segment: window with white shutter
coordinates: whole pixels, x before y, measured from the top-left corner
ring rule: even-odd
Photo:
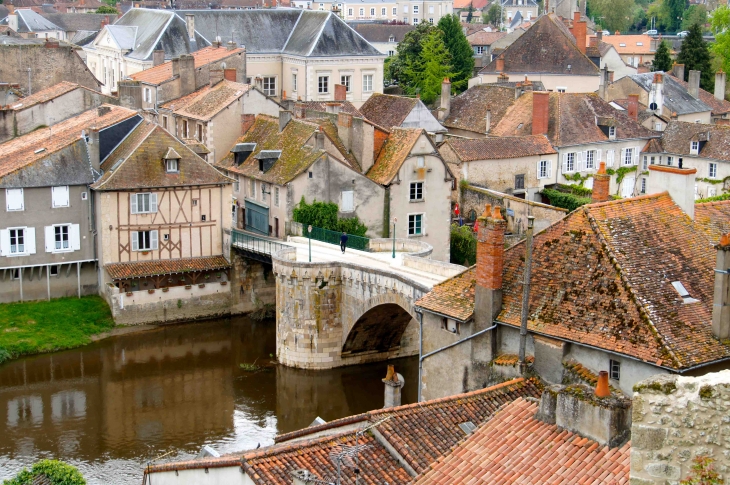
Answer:
[[[350,212],[354,210],[354,191],[342,191],[342,202],[340,210],[343,212]]]
[[[0,230],[0,255],[5,256],[22,256],[30,254],[35,254],[36,250],[35,239],[35,228],[31,227],[18,227]]]
[[[606,163],[607,167],[613,167],[614,161],[615,151],[613,150],[607,150],[606,159]]]
[[[57,186],[52,188],[52,207],[56,208],[61,207],[69,207],[69,186]]]
[[[24,196],[22,187],[15,189],[6,189],[6,205],[7,211],[20,211],[24,210]]]
[[[151,231],[134,231],[131,233],[132,237],[132,251],[146,251],[158,249],[158,230],[153,230]]]
[[[155,213],[157,212],[157,194],[153,193],[139,193],[137,194],[132,194],[130,198],[130,210],[132,214]]]

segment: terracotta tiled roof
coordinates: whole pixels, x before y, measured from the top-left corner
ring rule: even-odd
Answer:
[[[620,485],[628,483],[630,471],[630,442],[619,448],[611,449],[586,438],[534,418],[538,405],[520,398],[498,411],[495,417],[470,435],[450,453],[434,464],[429,470],[414,481],[414,485],[497,484],[516,483],[529,485],[556,484],[567,485],[584,484]]]
[[[374,123],[387,129],[394,127],[400,127],[403,122],[419,101],[418,99],[384,94],[374,93],[368,99],[360,108],[359,110],[366,118]]]
[[[549,93],[549,106],[548,137],[553,145],[557,147],[609,141],[608,135],[596,124],[596,118],[614,118],[616,127],[616,139],[640,139],[659,138],[660,134],[644,127],[628,117],[627,113],[616,109],[594,93]],[[533,93],[528,92],[520,96],[504,115],[501,120],[490,133],[496,136],[520,136],[532,134],[533,106]]]
[[[158,125],[145,121],[132,131],[106,159],[101,168],[106,172],[92,187],[96,190],[118,190],[199,185],[219,185],[233,183],[231,179],[227,177],[194,153],[191,149]],[[167,173],[163,157],[171,147],[181,157],[178,161],[178,173]]]
[[[730,126],[724,125],[712,125],[671,120],[667,125],[661,136],[660,144],[653,147],[662,149],[656,153],[666,152],[670,154],[690,156],[691,141],[699,141],[700,136],[708,135],[707,141],[701,144],[699,156],[703,158],[730,161]]]
[[[102,129],[120,122],[136,115],[136,112],[122,107],[104,105],[108,110],[99,117],[99,109],[90,110],[56,124],[51,128],[39,129],[9,141],[1,145],[0,156],[0,178],[4,177],[35,162],[46,158],[51,154],[81,139],[81,132],[94,127]]]
[[[645,34],[639,34],[637,35],[617,35],[603,36],[602,41],[611,45],[616,49],[618,53],[622,55],[637,54],[648,54],[652,55],[656,52],[651,49],[652,37]]]
[[[478,31],[466,37],[471,46],[481,46],[490,45],[494,42],[506,36],[508,34],[505,32],[494,32]]]
[[[279,119],[264,115],[257,115],[256,120],[244,136],[238,139],[237,143],[256,143],[256,149],[241,165],[236,165],[234,154],[230,153],[216,165],[226,170],[269,183],[282,185],[292,180],[325,154],[324,150],[317,149],[307,143],[319,127],[316,123],[293,119],[287,124],[283,131],[279,133]],[[279,158],[268,171],[262,173],[259,169],[259,164],[255,157],[262,150],[282,150]]]
[[[250,85],[224,80],[212,87],[207,86],[187,96],[173,100],[162,105],[161,108],[172,110],[177,115],[200,120],[207,121],[241,97],[244,93],[250,89]]]
[[[330,118],[323,118],[321,119],[315,119],[309,120],[318,124],[332,144],[334,144],[340,153],[339,159],[349,165],[354,170],[360,173],[363,172],[358,162],[352,153],[348,151],[338,134],[338,129]]]
[[[584,54],[577,47],[573,37],[555,14],[548,14],[540,17],[535,24],[509,46],[501,55],[504,61],[504,73],[543,73],[569,75],[599,75],[599,68]],[[480,73],[497,73],[497,60],[495,59],[480,71]]]
[[[495,31],[495,27],[490,24],[478,23],[467,23],[462,21],[460,22],[462,29],[466,29],[465,35],[468,36],[476,32],[481,31],[487,28],[490,28]],[[455,2],[454,8],[460,8],[456,7],[456,3]],[[468,1],[466,5],[468,8]]]
[[[190,54],[194,57],[194,65],[196,69],[204,65],[215,62],[230,56],[243,53],[246,49],[238,48],[229,50],[223,47],[208,46]],[[149,84],[158,85],[165,81],[173,78],[172,69],[172,60],[130,76],[131,79]]]
[[[144,277],[215,270],[229,268],[231,264],[222,256],[210,256],[206,257],[200,257],[171,260],[161,260],[143,261],[119,263],[112,263],[104,266],[110,277],[115,280],[140,278]]]
[[[490,2],[487,0],[454,0],[453,9],[468,9],[470,4],[477,10],[483,9]]]
[[[445,142],[454,150],[461,161],[490,160],[515,158],[557,153],[545,135],[532,135],[518,137],[491,137],[475,139],[450,139]]]
[[[730,358],[730,346],[722,344],[712,336],[711,325],[714,251],[701,226],[693,222],[671,199],[667,193],[584,206],[535,236],[528,327],[531,332],[580,343],[630,356],[655,365],[676,369],[683,369],[718,360]],[[465,321],[473,316],[475,267],[438,285],[416,303],[421,308]],[[520,325],[524,243],[519,243],[505,252],[502,310],[496,321],[515,326]],[[684,304],[672,285],[673,281],[680,281],[697,303]]]
[[[323,112],[327,112],[328,105],[337,104],[338,112],[345,112],[357,117],[363,117],[363,115],[351,102],[347,101],[326,102],[324,101],[297,101],[295,105],[295,109],[300,109],[307,110]]]
[[[473,86],[451,100],[450,113],[444,123],[446,127],[466,130],[478,133],[486,133],[486,111],[491,110],[491,127],[496,126],[516,99],[516,88],[512,87],[483,84]]]
[[[426,132],[422,129],[410,128],[393,128],[380,153],[376,161],[367,173],[367,177],[377,183],[384,185],[389,185],[408,156],[420,136]]]
[[[712,244],[717,244],[721,236],[730,232],[730,200],[695,204],[695,222],[706,235]]]
[[[63,81],[62,82],[42,90],[36,92],[31,95],[21,99],[15,104],[10,106],[10,109],[17,111],[22,110],[40,103],[44,103],[83,86],[77,85],[79,84]]]

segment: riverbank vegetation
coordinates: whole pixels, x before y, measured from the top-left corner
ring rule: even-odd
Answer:
[[[24,469],[13,479],[4,481],[2,485],[32,485],[36,483],[40,483],[54,485],[85,485],[86,481],[78,470],[73,466],[61,461],[45,459],[35,463],[30,470]]]
[[[77,347],[90,343],[92,336],[113,328],[113,320],[107,303],[100,296],[88,296],[79,299],[74,297],[40,301],[0,304],[0,362],[25,355],[49,352]]]

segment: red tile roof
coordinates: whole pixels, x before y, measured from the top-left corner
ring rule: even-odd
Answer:
[[[424,129],[410,128],[393,128],[378,156],[377,160],[366,174],[368,178],[381,185],[387,185],[391,183],[393,179],[397,174],[403,163],[409,156],[413,147],[421,135],[425,135]]]
[[[141,278],[145,277],[154,276],[226,269],[231,266],[223,256],[209,256],[205,257],[186,258],[171,260],[159,260],[117,263],[111,263],[104,266],[110,277],[115,280]]]
[[[186,96],[168,102],[160,106],[160,108],[172,110],[176,115],[200,120],[207,121],[240,98],[244,93],[250,89],[250,85],[224,80],[211,87],[207,86],[196,91]]]
[[[399,96],[374,93],[365,102],[359,109],[366,119],[376,124],[389,130],[393,127],[400,127],[401,125],[419,101],[418,99]]]
[[[494,160],[544,155],[545,154],[557,154],[545,135],[531,135],[518,137],[493,137],[474,139],[450,139],[445,142],[454,150],[461,161]]]
[[[37,92],[31,95],[21,99],[9,108],[16,111],[26,109],[37,104],[44,103],[49,101],[78,88],[85,88],[75,83],[64,81]]]
[[[613,46],[619,54],[624,55],[642,54],[647,55],[654,55],[655,51],[651,49],[652,45],[652,37],[646,34],[639,34],[637,35],[617,35],[603,36],[602,41]],[[589,43],[589,38],[595,36],[588,36],[587,41]]]
[[[491,127],[495,127],[516,100],[517,88],[508,86],[498,86],[486,84],[473,86],[452,99],[451,103],[450,114],[444,122],[444,127],[461,129],[478,133],[486,133],[486,115],[489,110]]]
[[[717,244],[722,235],[730,233],[730,200],[695,204],[695,222],[706,235],[712,244]]]
[[[584,206],[536,235],[534,241],[532,286],[530,295],[528,327],[531,332],[595,347],[630,356],[655,365],[675,369],[686,369],[697,365],[730,358],[730,346],[712,337],[711,322],[714,274],[714,250],[701,225],[694,222],[665,193]],[[462,320],[472,318],[474,305],[475,267],[440,284],[416,303],[424,309]],[[520,326],[524,243],[519,243],[505,252],[502,310],[496,320],[505,324]],[[678,280],[698,302],[686,304],[671,285]],[[706,212],[712,216],[725,217],[723,212]]]
[[[246,49],[238,48],[230,50],[224,47],[209,46],[190,54],[194,57],[194,66],[196,69],[204,65],[221,60],[232,55],[242,54]],[[165,81],[173,78],[172,69],[172,60],[135,74],[130,75],[131,79],[149,84],[158,85]]]
[[[488,422],[470,435],[451,452],[431,466],[429,470],[414,481],[414,485],[499,484],[516,483],[528,485],[557,484],[571,485],[584,484],[618,485],[628,483],[630,471],[630,442],[619,448],[610,449],[586,438],[538,420],[534,416],[538,408],[537,404],[518,399],[512,403],[505,406]]]
[[[467,40],[471,46],[479,46],[490,45],[494,42],[506,36],[508,32],[487,32],[482,30],[474,33],[467,36]]]

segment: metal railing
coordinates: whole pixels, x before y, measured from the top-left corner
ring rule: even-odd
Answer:
[[[339,246],[342,233],[317,227],[312,227],[311,239]],[[369,251],[369,247],[370,239],[368,238],[348,234],[347,248],[350,248],[363,251]],[[302,237],[309,237],[306,226],[304,225]]]
[[[233,229],[231,232],[231,244],[236,247],[242,249],[260,254],[269,255],[290,246],[268,239],[260,237]]]

